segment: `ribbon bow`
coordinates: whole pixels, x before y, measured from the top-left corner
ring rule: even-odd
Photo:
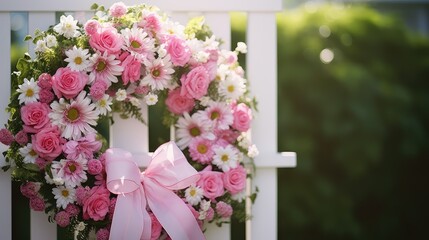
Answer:
[[[117,200],[110,233],[110,239],[115,240],[121,239],[132,240],[140,239],[145,240],[151,240],[151,219],[146,209],[147,205],[172,239],[177,240],[199,240],[205,238],[194,216],[186,204],[172,191],[185,188],[198,180],[200,176],[196,170],[189,164],[181,151],[174,142],[167,142],[159,147],[153,154],[151,162],[145,171],[141,173],[130,152],[117,148],[111,148],[106,151],[107,188],[113,193],[118,194]]]

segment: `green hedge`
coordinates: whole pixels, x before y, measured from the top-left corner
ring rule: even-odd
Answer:
[[[344,7],[333,5],[323,5],[316,9],[299,9],[278,14],[278,41],[279,151],[296,151],[298,155],[298,168],[279,170],[279,204],[278,239],[414,239],[423,234],[427,220],[427,192],[429,157],[429,40],[411,32],[396,18],[383,15],[365,6]],[[233,21],[233,40],[244,41],[244,21],[242,15],[236,15]],[[335,54],[332,62],[325,64],[320,59],[320,51],[327,48]]]

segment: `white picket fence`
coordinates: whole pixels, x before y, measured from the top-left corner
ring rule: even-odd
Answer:
[[[256,175],[252,184],[258,186],[260,191],[256,202],[252,207],[253,218],[246,223],[246,239],[252,239],[277,240],[277,167],[296,167],[296,156],[294,152],[277,153],[277,65],[276,30],[275,13],[282,10],[282,0],[276,0],[148,0],[144,1],[128,0],[121,0],[128,5],[133,5],[143,3],[155,5],[183,24],[191,17],[203,15],[216,36],[225,40],[225,48],[230,48],[231,30],[231,21],[229,12],[233,11],[246,12],[248,17],[247,34],[248,53],[247,58],[247,76],[251,84],[252,93],[258,98],[259,106],[259,111],[252,127],[252,136],[254,143],[258,146],[260,153],[256,160]],[[45,29],[56,22],[55,12],[60,11],[74,13],[77,18],[93,15],[88,11],[94,1],[71,0],[39,0],[35,1],[21,0],[2,0],[0,7],[0,37],[0,108],[4,110],[8,103],[10,84],[11,12],[28,12],[28,33],[33,34],[35,29]],[[136,121],[130,120],[123,121],[117,120],[111,129],[111,146],[126,148],[136,155],[143,157],[148,150],[148,128]],[[10,173],[0,172],[0,234],[0,240],[12,239],[11,192],[11,186]],[[56,225],[48,223],[46,214],[31,211],[31,239],[40,240],[56,239]],[[220,228],[210,225],[207,234],[207,239],[230,239],[230,228],[227,224]],[[108,7],[117,0],[100,0],[96,3]],[[0,116],[0,125],[4,124],[9,116],[1,109]],[[147,108],[142,108],[143,113],[147,116]],[[0,151],[4,150],[6,146],[0,145]],[[1,155],[0,164],[5,161]],[[29,46],[30,53],[34,46]],[[128,137],[133,135],[133,141]]]

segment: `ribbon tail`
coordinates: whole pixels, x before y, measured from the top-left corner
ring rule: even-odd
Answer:
[[[148,205],[161,224],[172,239],[177,240],[204,240],[205,236],[202,232],[200,227],[191,211],[185,203],[173,192],[159,185],[151,180],[147,179],[144,183]]]
[[[142,194],[142,190],[141,188],[133,192],[125,194],[118,194],[117,199],[110,232],[110,240],[138,240],[143,238],[143,233],[148,231],[143,231],[146,227],[146,222],[144,219],[144,213],[148,214],[145,208],[146,204],[145,205],[146,200]],[[149,229],[149,240],[150,238],[150,227]],[[150,217],[149,219],[149,227],[150,225]]]

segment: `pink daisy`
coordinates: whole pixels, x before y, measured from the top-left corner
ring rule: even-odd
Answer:
[[[122,48],[129,51],[131,55],[136,56],[136,58],[142,61],[148,59],[152,59],[155,51],[155,39],[148,37],[148,34],[141,29],[134,25],[132,29],[128,28],[122,30],[121,33],[123,37],[124,41],[124,45]]]
[[[51,167],[53,175],[64,180],[65,186],[69,187],[74,188],[81,185],[81,183],[87,181],[86,169],[87,171],[87,160],[81,157],[74,160],[67,159],[63,159],[60,161],[54,161]]]
[[[144,61],[146,68],[146,76],[142,79],[141,84],[145,85],[149,85],[153,90],[164,90],[165,88],[169,88],[172,76],[170,75],[174,73],[174,70],[168,54],[166,57],[162,58],[155,59],[154,61]]]
[[[207,164],[211,162],[214,154],[212,147],[214,145],[213,141],[200,137],[196,137],[191,141],[189,145],[189,149],[190,155],[192,159],[203,164]]]
[[[120,76],[122,74],[123,68],[120,64],[121,62],[115,59],[115,55],[108,55],[107,51],[102,54],[99,52],[95,53],[90,59],[90,65],[88,69],[91,72],[89,76],[90,82],[101,80],[106,82],[109,87],[113,81],[115,84],[118,80],[117,76]]]
[[[215,138],[214,134],[210,132],[210,122],[206,121],[200,121],[196,119],[195,114],[191,117],[188,113],[184,113],[183,117],[179,118],[176,125],[177,129],[176,133],[178,138],[177,145],[182,149],[186,148],[190,144],[191,140],[199,136],[210,140],[214,140]]]
[[[50,105],[53,111],[49,115],[52,121],[52,125],[56,125],[62,130],[62,137],[69,139],[78,140],[82,135],[86,136],[87,134],[96,132],[90,125],[94,126],[97,125],[98,116],[99,114],[94,105],[88,97],[86,97],[86,92],[82,91],[70,104],[66,102],[64,98],[60,98],[59,102],[55,101]]]
[[[198,119],[202,121],[207,121],[211,122],[215,129],[225,130],[228,129],[231,124],[233,124],[234,119],[230,106],[225,103],[221,102],[211,102],[208,106],[204,111],[200,111],[196,113]]]

